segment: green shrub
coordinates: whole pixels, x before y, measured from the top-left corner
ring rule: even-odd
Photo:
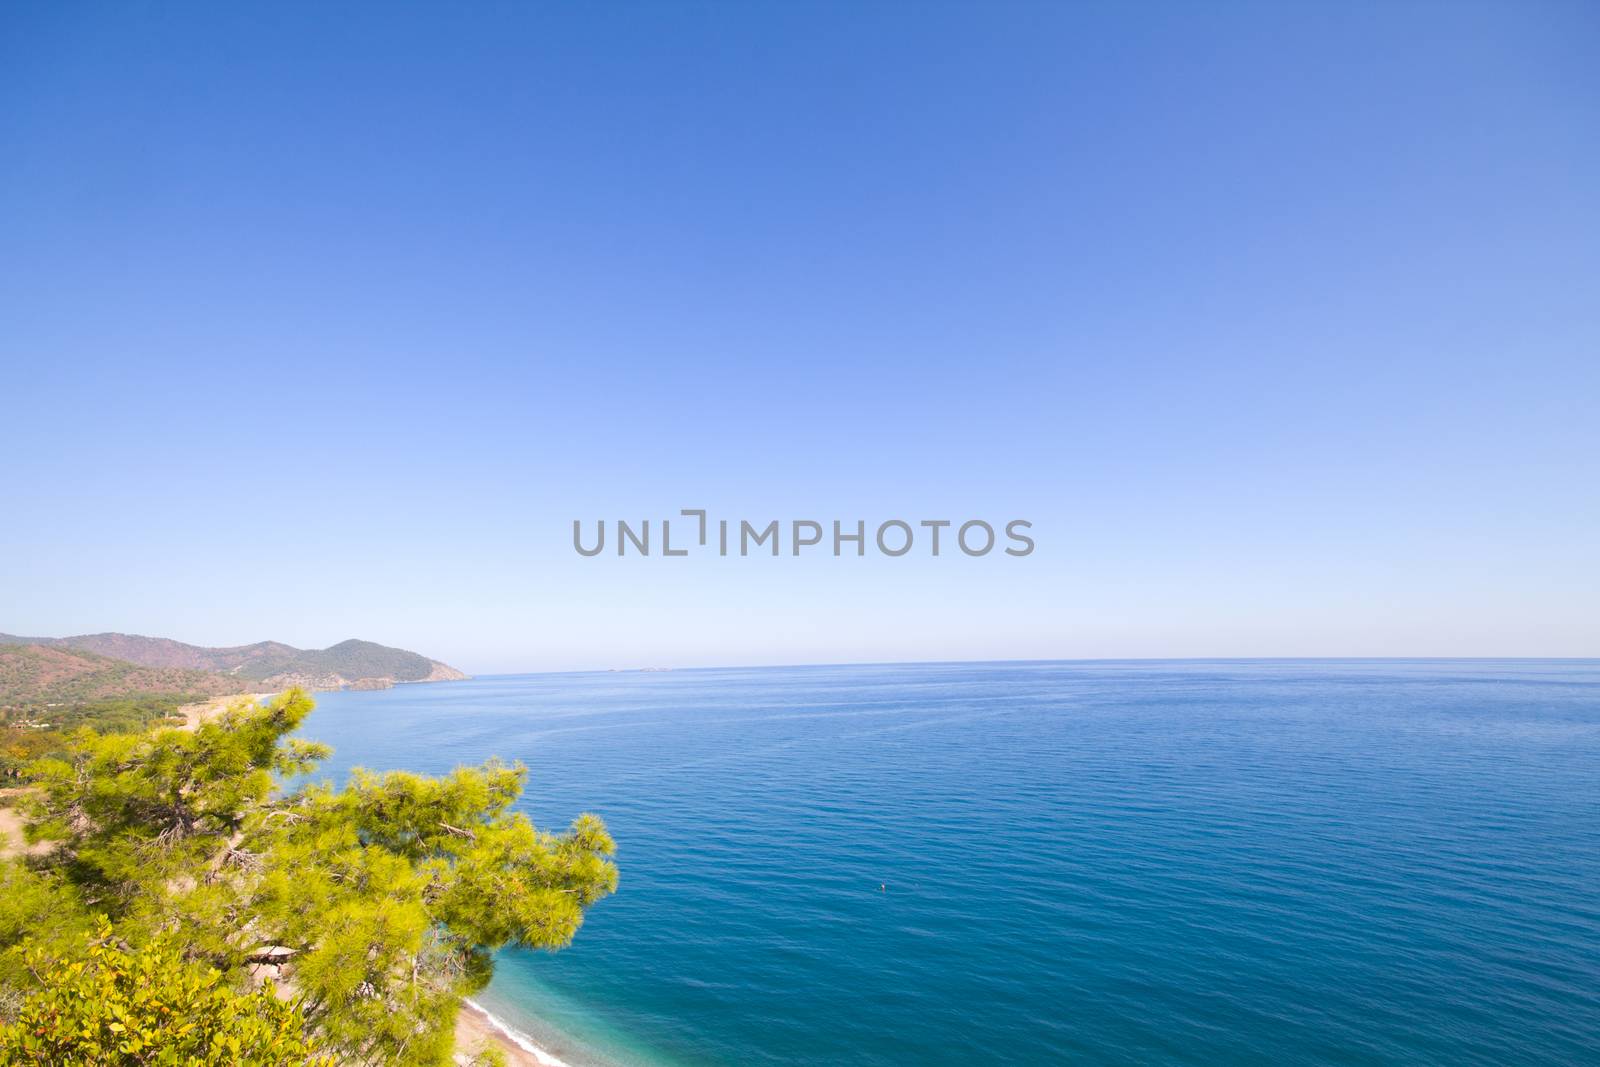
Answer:
[[[37,1064],[46,1067],[137,1065],[188,1067],[225,1063],[249,1067],[301,1067],[331,1065],[334,1058],[320,1054],[305,1033],[299,1003],[279,999],[270,985],[248,993],[231,989],[217,970],[184,960],[170,944],[160,940],[134,952],[117,946],[107,923],[93,940],[84,959],[47,961],[41,953],[30,957],[43,987],[23,1000],[15,1022],[0,1026],[0,1062]]]

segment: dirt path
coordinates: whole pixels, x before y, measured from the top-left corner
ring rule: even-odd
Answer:
[[[25,844],[22,816],[13,806],[25,790],[18,788],[0,789],[0,861],[20,854],[36,855],[48,850],[52,845],[48,842],[41,842],[30,845]]]

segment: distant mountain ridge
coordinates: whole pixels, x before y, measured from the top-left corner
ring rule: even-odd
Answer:
[[[129,662],[146,668],[212,672],[231,681],[265,690],[301,686],[314,689],[377,688],[403,682],[458,680],[468,677],[462,671],[413,652],[353,638],[321,650],[306,650],[270,640],[243,646],[217,648],[197,646],[169,639],[119,633],[102,633],[59,638],[24,637],[0,634],[0,643],[70,649]]]

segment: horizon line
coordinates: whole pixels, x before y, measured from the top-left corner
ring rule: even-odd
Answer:
[[[1600,656],[1474,655],[1470,656],[1422,655],[1309,655],[1305,656],[1180,656],[1158,657],[1087,657],[988,659],[833,661],[823,662],[666,666],[656,665],[562,669],[500,670],[472,674],[467,680],[550,675],[619,673],[663,673],[683,671],[800,669],[834,667],[883,667],[1117,663],[1121,664],[1322,662],[1327,663],[1370,662],[1473,662],[1600,663]],[[426,682],[405,682],[409,685],[440,683]]]

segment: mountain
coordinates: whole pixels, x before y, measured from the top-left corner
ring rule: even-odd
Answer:
[[[164,695],[206,698],[242,691],[249,687],[240,681],[216,673],[166,666],[143,666],[76,649],[43,645],[8,644],[0,637],[0,706],[31,704],[67,704],[156,695]]]
[[[303,650],[271,640],[245,646],[214,648],[192,645],[168,639],[118,633],[103,633],[60,638],[32,638],[0,634],[0,644],[23,645],[86,652],[154,669],[214,672],[240,688],[267,690],[299,685],[311,689],[376,688],[402,682],[457,680],[468,677],[456,669],[413,652],[352,638],[323,650]]]

